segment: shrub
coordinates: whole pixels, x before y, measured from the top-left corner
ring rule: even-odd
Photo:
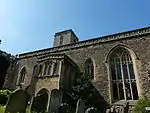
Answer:
[[[26,109],[26,113],[30,113],[30,108],[28,106]]]
[[[0,105],[6,105],[6,103],[10,94],[10,91],[8,90],[0,90]]]
[[[4,109],[6,109],[2,106],[0,106],[0,113],[4,113]]]
[[[142,96],[140,100],[138,100],[138,101],[134,107],[133,109],[133,113],[149,113],[149,111],[146,111],[145,107],[149,107],[150,105],[150,101],[146,96]]]

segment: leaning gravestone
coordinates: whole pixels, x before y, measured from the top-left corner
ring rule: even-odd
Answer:
[[[16,89],[18,90],[13,91],[10,95],[6,105],[5,113],[25,113],[27,105],[28,100],[28,96],[25,90],[21,89]]]
[[[110,109],[108,109],[107,108],[106,113],[111,113]]]
[[[81,100],[78,100],[76,109],[76,113],[84,113],[85,111],[86,106],[84,100],[80,99]]]

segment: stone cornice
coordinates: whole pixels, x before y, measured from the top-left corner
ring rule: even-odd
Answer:
[[[60,59],[66,60],[75,67],[77,67],[77,65],[65,54],[52,54],[48,55],[45,55],[36,57],[38,58],[38,62],[44,62],[50,60],[57,59],[58,60],[62,60]]]
[[[100,37],[93,39],[82,41],[75,43],[61,46],[50,48],[39,50],[31,52],[25,53],[19,55],[19,59],[35,56],[37,56],[50,53],[54,53],[60,51],[64,51],[80,48],[88,46],[102,43],[112,41],[124,39],[129,38],[145,35],[150,34],[150,27],[145,27],[147,28],[143,28],[130,31],[124,32],[119,33],[105,36]]]
[[[51,55],[39,56],[38,58],[38,62],[41,62],[52,59],[64,59],[65,57],[65,55],[63,54],[53,54],[55,55]]]

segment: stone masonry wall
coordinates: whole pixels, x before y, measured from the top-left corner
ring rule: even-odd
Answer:
[[[100,94],[104,97],[107,102],[110,102],[109,89],[108,72],[105,60],[109,52],[116,46],[121,45],[125,46],[131,50],[135,53],[137,57],[135,62],[136,62],[137,73],[136,75],[138,87],[138,91],[141,93],[146,92],[146,93],[150,93],[150,83],[148,80],[148,70],[150,70],[148,67],[148,64],[150,64],[150,36],[143,36],[141,37],[137,37],[125,39],[120,40],[101,43],[93,45],[87,46],[80,48],[73,49],[69,49],[65,51],[57,51],[57,53],[65,53],[78,65],[80,70],[83,71],[84,64],[86,60],[86,59],[91,58],[93,61],[95,69],[94,70],[95,77],[94,78],[93,83]],[[29,57],[28,59],[24,58],[19,60],[20,66],[19,65],[19,70],[20,70],[22,66],[27,66],[27,69],[28,73],[26,78],[25,79],[25,85],[27,86],[30,82],[33,70],[33,68],[36,63],[36,57]],[[46,82],[40,82],[41,85],[48,84],[50,84]]]

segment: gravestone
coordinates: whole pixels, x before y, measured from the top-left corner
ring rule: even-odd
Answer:
[[[77,113],[84,113],[85,111],[86,106],[84,100],[80,99],[79,99],[77,103],[76,112]]]
[[[21,89],[16,89],[18,90],[13,91],[10,95],[6,105],[5,113],[9,113],[7,112],[12,113],[18,113],[16,112],[21,113],[25,113],[28,101],[28,96],[25,90]]]
[[[110,109],[108,109],[107,108],[106,113],[111,113]]]
[[[45,113],[46,110],[47,112],[47,106],[48,96],[45,92],[44,94],[37,95],[37,96],[32,98],[32,102],[30,106],[31,113],[33,112],[40,113]]]
[[[113,105],[110,109],[111,113],[116,113],[115,105],[114,107]]]
[[[96,113],[97,112],[96,108],[92,107],[88,108],[85,110],[85,113]]]
[[[61,92],[57,89],[55,89],[51,91],[50,101],[49,108],[49,113],[59,113],[59,110],[61,102]]]
[[[62,103],[60,106],[59,113],[70,113],[71,111],[71,106],[70,106],[66,103]]]

